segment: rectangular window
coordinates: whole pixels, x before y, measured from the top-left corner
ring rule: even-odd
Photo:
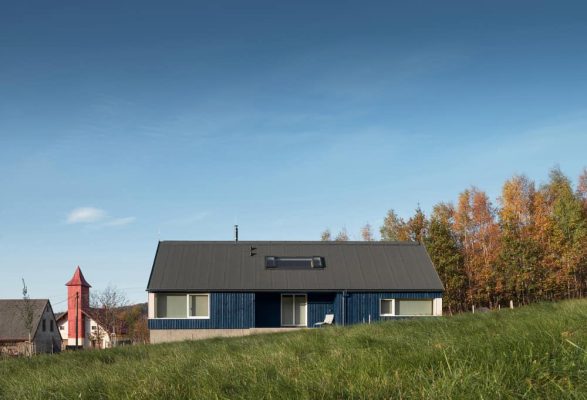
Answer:
[[[433,304],[432,300],[396,300],[396,315],[401,316],[418,316],[433,315]]]
[[[46,321],[44,318],[42,321],[42,331],[45,332],[46,330]]]
[[[380,316],[422,316],[433,315],[433,309],[432,307],[433,303],[431,299],[406,300],[398,299],[380,299]]]
[[[307,326],[307,299],[306,295],[292,295],[288,294],[286,295],[282,295],[281,302],[281,322],[282,326]]]
[[[54,330],[54,321],[52,320],[50,320],[50,331],[53,332]]]
[[[380,316],[394,316],[394,304],[395,300],[393,299],[381,299],[380,304]]]
[[[317,269],[324,268],[325,266],[324,258],[319,256],[307,257],[286,257],[267,256],[265,259],[265,267],[273,269],[273,268],[284,269]]]
[[[158,293],[156,296],[156,318],[187,318],[186,294],[165,294]]]
[[[58,328],[61,330],[65,330],[65,326],[63,325],[62,325]]]
[[[194,294],[188,296],[189,308],[189,318],[209,319],[209,294]]]

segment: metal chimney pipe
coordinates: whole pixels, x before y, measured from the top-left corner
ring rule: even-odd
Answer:
[[[235,231],[235,244],[238,243],[238,225],[234,225]]]

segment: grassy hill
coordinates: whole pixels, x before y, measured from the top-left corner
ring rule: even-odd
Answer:
[[[489,399],[508,398],[587,398],[587,300],[538,305],[493,313],[399,321],[342,328],[326,328],[287,333],[148,346],[141,346],[0,361],[0,398],[12,399],[135,398],[170,399],[181,398],[248,398],[252,399],[307,398],[339,399],[344,398],[419,398],[442,399],[477,398]]]

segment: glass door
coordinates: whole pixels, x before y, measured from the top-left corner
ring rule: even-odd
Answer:
[[[285,294],[281,296],[281,326],[307,326],[307,298],[305,294]]]

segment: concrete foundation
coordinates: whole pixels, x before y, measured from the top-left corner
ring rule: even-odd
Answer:
[[[190,340],[198,340],[219,337],[234,337],[265,333],[289,332],[306,328],[252,328],[250,329],[188,329],[166,330],[156,329],[150,330],[150,343],[154,344],[159,343]]]

